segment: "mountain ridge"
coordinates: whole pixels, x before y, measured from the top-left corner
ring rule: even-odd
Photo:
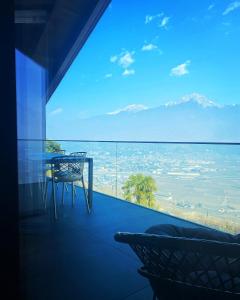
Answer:
[[[200,95],[196,100],[196,95],[191,95],[181,99],[181,101],[168,105],[161,105],[157,107],[151,108],[134,104],[133,109],[122,109],[116,110],[114,114],[105,114],[81,120],[81,124],[80,137],[72,136],[73,140],[75,138],[99,140],[121,140],[144,141],[178,141],[201,142],[240,142],[240,136],[239,124],[240,116],[240,105],[220,105]]]

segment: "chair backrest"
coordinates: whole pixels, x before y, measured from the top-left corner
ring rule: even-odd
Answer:
[[[189,285],[204,288],[220,291],[222,293],[236,293],[240,295],[240,244],[196,239],[192,239],[176,237],[163,236],[152,234],[116,233],[115,238],[117,241],[129,244],[135,252],[144,265],[144,269],[149,276],[146,277],[158,279],[165,279],[178,282]]]
[[[73,152],[69,154],[72,156],[76,156],[86,158],[87,152]]]
[[[68,173],[68,177],[73,176],[75,178],[79,177],[80,180],[83,174],[85,158],[86,158],[86,152],[85,155],[78,156],[76,155],[69,155],[57,157],[52,158],[51,162],[52,168],[52,172],[55,176],[56,174],[59,176],[64,176],[64,173]]]

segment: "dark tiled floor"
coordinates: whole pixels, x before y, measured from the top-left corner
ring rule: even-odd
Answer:
[[[23,300],[65,300],[70,299],[93,300],[101,299],[108,300],[118,300],[123,299],[130,300],[141,299],[145,300],[152,299],[152,292],[146,279],[141,277],[136,271],[140,264],[135,255],[127,245],[120,244],[114,241],[113,236],[118,231],[143,232],[150,226],[161,223],[172,223],[192,227],[196,225],[150,210],[101,194],[94,193],[94,206],[91,215],[87,215],[82,191],[79,188],[76,207],[72,208],[69,203],[70,191],[67,196],[66,204],[58,209],[59,218],[55,223],[50,214],[22,220],[20,229],[21,233],[22,282]]]

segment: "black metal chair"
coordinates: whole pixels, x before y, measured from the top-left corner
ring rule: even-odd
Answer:
[[[43,185],[43,196],[45,209],[46,209],[47,203],[47,197],[48,183],[52,181],[51,168],[51,164],[45,164],[45,169],[44,171],[45,173]],[[62,149],[58,150],[54,150],[50,153],[54,153],[64,155],[66,154],[66,150]],[[64,187],[67,191],[68,190],[67,185],[64,185]],[[58,184],[56,184],[56,188],[58,189]]]
[[[200,300],[212,299],[216,300],[225,299],[240,299],[240,244],[236,243],[228,243],[211,240],[195,239],[144,233],[145,234],[124,233],[119,233],[115,234],[115,241],[129,244],[144,265],[138,270],[141,275],[149,279],[150,283],[154,292],[153,299],[171,299],[185,300],[189,299]]]
[[[64,184],[67,183],[71,183],[72,187],[72,206],[76,205],[75,204],[75,198],[76,196],[74,186],[74,182],[80,181],[83,187],[87,208],[88,213],[90,213],[90,207],[88,201],[87,192],[85,186],[83,175],[85,156],[86,158],[86,152],[84,157],[82,154],[81,156],[73,155],[66,156],[54,157],[51,162],[52,170],[52,191],[54,208],[55,218],[57,218],[56,199],[55,183],[63,182],[62,191],[62,204],[64,204],[64,189],[65,191]]]

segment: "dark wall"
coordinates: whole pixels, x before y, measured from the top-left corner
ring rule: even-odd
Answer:
[[[0,199],[1,243],[0,249],[1,269],[1,299],[19,299],[18,292],[18,258],[19,254],[18,247],[18,197],[17,174],[17,131],[16,108],[15,77],[14,26],[14,0],[3,1],[4,5],[1,2],[0,17],[0,39],[1,43],[0,52],[0,75],[1,97],[0,122],[0,139],[1,143],[0,170]]]

